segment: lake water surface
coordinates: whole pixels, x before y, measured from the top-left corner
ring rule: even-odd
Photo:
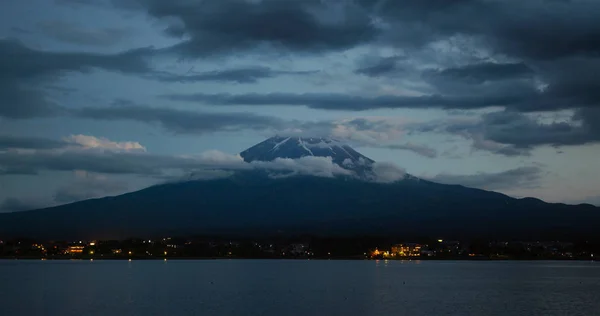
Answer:
[[[409,262],[389,261],[216,260],[122,261],[50,261],[0,260],[0,315],[255,315],[466,315],[571,315],[600,315],[600,264],[589,262],[539,262],[413,261]]]

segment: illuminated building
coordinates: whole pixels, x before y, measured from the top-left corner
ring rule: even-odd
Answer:
[[[32,244],[31,248],[34,249],[38,249],[44,251],[45,249],[43,245],[41,244]]]
[[[389,251],[383,251],[376,248],[375,250],[371,252],[371,257],[374,258],[389,258],[391,255]]]
[[[66,253],[71,254],[81,254],[83,251],[84,247],[82,246],[69,246],[66,251]]]
[[[419,257],[421,254],[421,250],[422,246],[419,244],[398,244],[391,247],[391,255],[393,256],[404,257]]]
[[[421,255],[422,249],[424,246],[414,243],[408,243],[404,244],[397,244],[392,246],[390,250],[380,250],[377,248],[370,253],[370,258],[392,259],[397,258],[401,258],[420,257]]]
[[[376,258],[381,257],[383,256],[383,252],[380,251],[376,248],[375,250],[371,252],[371,258]]]

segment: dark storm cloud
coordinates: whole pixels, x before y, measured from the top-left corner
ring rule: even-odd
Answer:
[[[532,188],[538,186],[540,179],[543,174],[543,170],[541,168],[534,166],[529,167],[522,167],[496,173],[480,173],[472,175],[439,174],[428,179],[437,182],[447,184],[459,184],[464,186],[489,190],[497,190],[523,188]]]
[[[571,58],[548,62],[534,62],[536,70],[523,64],[484,64],[476,64],[459,67],[426,71],[423,75],[423,79],[434,87],[440,94],[457,97],[465,95],[472,95],[487,96],[500,94],[512,97],[511,102],[504,105],[510,110],[523,112],[552,111],[567,109],[588,108],[600,108],[600,59],[580,58]],[[484,107],[485,103],[479,106]]]
[[[379,147],[397,150],[405,150],[410,151],[422,156],[429,158],[436,158],[438,155],[437,151],[433,148],[426,146],[417,144],[408,143],[404,144],[383,145]]]
[[[15,40],[0,39],[0,117],[19,119],[44,116],[56,115],[60,113],[61,109],[54,101],[49,98],[43,88],[44,83],[70,72],[84,72],[94,69],[101,69],[118,72],[140,74],[152,70],[144,57],[151,55],[152,49],[139,49],[111,55],[85,53],[55,52],[32,49]]]
[[[261,102],[256,95],[240,104],[273,104],[304,105],[315,108],[328,109],[364,110],[374,108],[429,107],[471,109],[492,106],[505,106],[515,111],[544,111],[598,106],[600,72],[586,65],[597,64],[600,55],[600,25],[596,21],[600,13],[600,2],[588,0],[568,1],[534,0],[530,1],[434,0],[425,1],[419,0],[394,1],[388,0],[331,1],[289,1],[273,0],[253,1],[241,0],[173,2],[154,0],[112,1],[117,7],[141,11],[162,21],[169,21],[168,34],[185,38],[183,42],[169,49],[185,56],[227,55],[247,52],[251,48],[262,47],[267,43],[271,48],[297,52],[339,51],[367,44],[395,46],[413,56],[427,44],[450,39],[461,42],[459,49],[473,55],[466,65],[453,65],[426,72],[436,90],[424,97],[400,98],[385,96],[376,100],[330,95],[319,101],[318,96],[301,94],[289,97],[295,100],[273,100],[274,95],[265,96]],[[372,76],[394,75],[398,73],[397,57],[375,58],[357,68],[356,73]],[[512,62],[493,62],[476,57],[479,50]],[[235,99],[250,98],[246,96],[229,96],[224,98],[212,98],[211,102],[235,105]],[[539,92],[534,77],[546,85],[544,93]],[[572,59],[580,58],[577,67],[573,66]],[[576,69],[586,71],[584,76],[577,75]],[[183,78],[166,80],[187,81],[195,78]],[[222,74],[216,73],[217,81]],[[184,95],[180,99],[192,98]]]
[[[0,166],[0,176],[11,175],[37,175],[39,174],[37,170],[35,168],[31,168],[26,166],[14,167],[6,167]]]
[[[529,148],[517,148],[512,145],[508,145],[494,142],[487,139],[485,133],[485,126],[482,121],[475,118],[469,118],[468,120],[460,119],[445,119],[422,123],[409,124],[404,127],[409,134],[422,133],[436,133],[456,135],[471,141],[473,150],[480,150],[496,154],[507,156],[518,156],[529,155]]]
[[[164,32],[169,36],[181,38],[182,42],[164,50],[182,57],[234,56],[261,49],[287,53],[320,54],[370,45],[376,55],[358,64],[355,73],[372,77],[396,77],[404,70],[397,57],[379,57],[380,48],[393,47],[402,52],[402,58],[418,57],[413,62],[429,65],[425,52],[435,46],[431,69],[424,71],[418,82],[429,86],[424,96],[398,96],[392,95],[373,97],[332,93],[210,94],[167,95],[162,97],[170,100],[202,103],[215,106],[258,105],[304,106],[317,109],[361,111],[379,108],[410,108],[477,109],[495,106],[505,107],[507,111],[482,117],[481,121],[468,127],[445,124],[445,131],[472,139],[474,148],[509,156],[526,155],[532,147],[542,145],[573,145],[598,142],[600,92],[600,2],[592,0],[557,1],[549,0],[518,1],[456,0],[420,0],[294,1],[272,0],[253,1],[239,0],[205,1],[113,0],[114,7],[142,12],[168,25]],[[70,54],[36,51],[3,39],[0,46],[0,117],[23,118],[57,114],[58,106],[39,88],[39,81],[71,71],[83,71],[94,68],[141,74],[169,82],[216,81],[246,83],[285,74],[266,68],[222,70],[173,76],[151,72],[138,51],[112,55]],[[187,113],[153,108],[141,116],[142,108],[111,108],[105,109],[84,109],[75,115],[108,119],[129,119],[147,122],[157,122],[174,131],[203,132],[219,127],[199,119],[199,125],[180,117]],[[242,123],[241,114],[224,117],[218,115],[215,121],[226,121],[224,130],[237,129],[249,122],[249,128],[261,129],[280,122],[249,116],[249,121]],[[520,113],[572,109],[577,112],[572,121],[541,123]],[[63,3],[93,4],[86,0],[56,0]],[[7,56],[7,48],[18,52]],[[460,58],[452,54],[461,51]]]
[[[315,0],[297,1],[266,0],[260,1],[231,0],[219,1],[173,1],[151,0],[131,0],[127,1],[112,1],[116,6],[131,9],[143,10],[151,16],[162,20],[169,19],[173,21],[165,31],[168,35],[178,37],[184,36],[188,39],[171,48],[172,52],[192,57],[234,53],[256,48],[265,44],[293,52],[319,52],[333,50],[344,50],[374,40],[378,34],[378,30],[374,25],[371,18],[363,8],[348,2],[323,2]]]
[[[103,0],[53,0],[58,4],[72,6],[72,7],[85,6],[91,5],[94,6],[108,4],[108,2]]]
[[[202,56],[212,53],[234,53],[266,43],[293,51],[310,51],[343,50],[378,40],[376,44],[394,45],[405,50],[422,48],[426,44],[455,37],[474,39],[472,50],[482,49],[498,55],[519,59],[515,64],[577,56],[597,57],[600,52],[600,25],[596,22],[600,12],[600,2],[592,0],[562,1],[541,0],[523,1],[513,0],[501,1],[467,0],[415,0],[395,1],[389,0],[319,1],[315,0],[299,1],[266,0],[260,1],[235,0],[213,1],[186,1],[134,0],[120,1],[114,0],[114,6],[144,11],[152,17],[174,21],[168,29],[169,34],[188,37],[183,43],[176,46],[174,50],[193,56]],[[390,69],[393,60],[387,60],[378,68],[373,68],[376,73]],[[514,71],[522,71],[516,65]]]
[[[377,77],[379,76],[393,74],[401,71],[403,69],[398,65],[398,61],[405,58],[398,56],[393,56],[391,57],[376,58],[373,60],[368,60],[363,61],[359,67],[354,72],[358,74],[364,75],[370,77]]]
[[[65,114],[65,110],[54,100],[48,96],[46,89],[48,82],[71,72],[85,72],[96,69],[147,76],[151,78],[165,81],[182,82],[207,81],[227,81],[245,83],[251,83],[263,78],[270,78],[282,75],[307,75],[315,72],[307,71],[282,71],[259,67],[223,70],[186,75],[173,75],[155,72],[147,60],[157,52],[150,48],[137,49],[109,55],[104,54],[43,51],[30,48],[15,40],[1,39],[0,44],[0,117],[19,119],[60,115]]]
[[[499,106],[511,104],[518,100],[514,95],[469,96],[449,97],[438,95],[412,96],[402,96],[388,95],[376,97],[371,97],[334,93],[306,93],[302,94],[290,93],[277,93],[259,94],[255,93],[243,94],[209,94],[197,93],[195,94],[172,94],[160,96],[166,99],[176,101],[196,102],[211,105],[226,105],[230,106],[239,105],[269,105],[304,106],[317,109],[361,111],[380,108],[433,108],[456,109],[471,109],[489,106]]]
[[[592,108],[600,106],[600,27],[596,20],[600,13],[600,2],[587,0],[565,1],[536,0],[530,1],[487,1],[473,0],[451,1],[374,1],[367,0],[360,2],[384,19],[396,33],[385,37],[388,43],[402,49],[417,50],[428,44],[441,40],[451,40],[459,43],[456,48],[467,54],[475,56],[477,51],[483,51],[499,59],[512,62],[496,62],[467,60],[467,64],[459,66],[453,65],[425,73],[425,79],[432,83],[440,95],[456,97],[467,94],[480,96],[499,94],[514,96],[511,104],[501,104],[513,111],[551,111],[563,109]],[[479,107],[486,107],[487,103],[481,103]]]
[[[359,2],[390,24],[389,42],[402,47],[417,47],[442,39],[457,35],[477,37],[488,47],[497,52],[520,58],[541,59],[559,58],[576,54],[597,54],[600,50],[600,27],[597,22],[597,17],[600,12],[600,3],[592,0],[561,1],[541,0],[524,1],[512,0],[504,1],[458,0],[453,1],[439,0],[423,1],[419,0],[393,1],[365,0]]]
[[[316,73],[316,71],[288,71],[274,70],[268,67],[247,67],[245,68],[236,68],[203,72],[197,72],[190,74],[182,75],[178,75],[166,73],[159,73],[151,76],[151,78],[166,82],[176,82],[187,83],[204,81],[225,82],[231,82],[243,84],[246,83],[255,83],[261,79],[267,79],[285,75],[307,75]]]
[[[145,73],[152,69],[144,57],[150,57],[154,50],[150,48],[137,49],[115,54],[102,54],[75,52],[57,52],[32,49],[15,40],[4,39],[0,41],[0,60],[1,78],[14,79],[27,79],[42,76],[53,76],[62,74],[68,72],[84,72],[95,68],[126,73]]]
[[[530,147],[523,148],[512,145],[501,144],[501,145],[488,144],[477,139],[473,141],[473,149],[484,150],[496,154],[505,156],[509,157],[524,156],[531,156]]]
[[[466,54],[472,54],[465,64],[458,66],[450,64],[443,68],[425,72],[425,79],[431,83],[441,96],[458,98],[464,95],[512,95],[512,102],[502,105],[513,111],[548,111],[594,107],[600,107],[600,25],[596,20],[600,13],[600,2],[588,0],[564,1],[537,0],[529,1],[489,1],[471,0],[391,1],[363,0],[361,4],[389,24],[389,33],[384,36],[386,42],[400,49],[411,51],[417,55],[424,46],[444,39]],[[482,61],[477,56],[477,51],[483,51],[500,60],[510,60],[510,62]],[[485,107],[490,104],[482,102],[478,107]]]
[[[58,114],[61,110],[59,106],[51,100],[48,99],[44,91],[34,87],[37,82],[26,84],[22,82],[18,83],[9,79],[5,78],[0,74],[0,117],[16,119],[50,116]]]
[[[581,1],[510,1],[506,4],[500,3],[495,5],[501,9],[495,14],[496,18],[490,21],[490,41],[493,46],[509,54],[525,58],[538,59],[552,59],[575,55],[597,55],[600,51],[600,27],[597,22],[597,18],[600,11],[600,2],[583,0]],[[521,9],[521,14],[516,15],[510,9]]]
[[[579,119],[580,123],[566,122],[541,123],[529,117],[519,113],[509,112],[498,112],[485,115],[483,122],[485,129],[485,136],[489,139],[501,143],[514,145],[518,147],[527,147],[539,145],[578,145],[600,141],[600,109],[583,109],[576,114],[574,119]]]
[[[551,62],[534,62],[536,70],[529,66],[522,63],[505,64],[493,63],[475,64],[458,67],[425,71],[422,78],[434,87],[441,95],[459,97],[467,95],[476,95],[481,97],[497,95],[511,96],[511,101],[503,106],[513,111],[527,112],[544,111],[551,111],[584,107],[598,107],[600,103],[600,93],[595,92],[600,87],[596,80],[600,78],[600,60],[596,61],[587,59],[572,59]],[[478,107],[486,107],[483,103]]]
[[[512,111],[504,111],[494,112],[482,115],[480,120],[449,120],[415,124],[406,127],[411,132],[435,132],[448,133],[461,136],[472,140],[474,148],[488,151],[508,156],[528,155],[531,148],[542,145],[560,146],[571,145],[581,145],[600,142],[600,109],[584,108],[576,111],[574,115],[568,120],[545,122],[538,119],[534,116]]]
[[[169,130],[178,133],[206,133],[222,131],[262,130],[285,127],[285,122],[277,118],[266,116],[257,115],[252,113],[241,113],[237,112],[231,113],[198,112],[166,108],[148,107],[135,104],[129,101],[122,100],[117,101],[115,105],[108,107],[83,108],[71,111],[71,114],[78,117],[100,120],[124,120],[137,121],[145,123],[157,123]]]
[[[550,62],[545,62],[540,64],[540,76],[547,85],[544,94],[546,97],[543,103],[537,104],[537,108],[543,109],[562,108],[594,107],[596,108],[600,107],[600,53],[597,58],[590,58],[576,57]]]
[[[62,95],[69,95],[75,92],[80,91],[78,89],[61,86],[55,85],[48,85],[44,86],[44,88],[50,91],[55,91]]]
[[[91,29],[86,29],[85,26],[78,25],[63,21],[56,20],[52,21],[48,21],[40,22],[36,25],[41,33],[50,38],[63,42],[73,44],[93,46],[104,47],[116,44],[125,39],[130,34],[127,30],[115,28],[104,28],[95,30]]]
[[[512,79],[523,77],[531,77],[534,73],[532,69],[523,63],[508,63],[504,64],[500,63],[480,63],[467,65],[462,67],[450,68],[434,71],[432,74],[446,78],[449,80],[461,80],[469,82],[478,83],[497,80]]]
[[[6,135],[0,135],[0,150],[13,149],[53,149],[62,148],[74,144],[64,141],[44,138],[28,137],[21,137]]]

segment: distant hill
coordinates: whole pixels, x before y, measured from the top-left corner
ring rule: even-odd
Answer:
[[[376,183],[352,177],[333,177],[298,176],[274,178],[265,170],[236,171],[233,176],[221,179],[188,181],[158,185],[119,196],[88,200],[50,208],[16,213],[0,214],[0,238],[13,237],[27,237],[61,239],[79,239],[143,237],[175,235],[287,236],[291,235],[350,236],[371,236],[462,238],[542,239],[600,239],[600,208],[589,205],[550,204],[533,198],[517,199],[497,193],[455,185],[444,185],[411,177],[392,183]],[[296,150],[300,139],[275,138],[244,151],[241,155],[249,161],[285,157],[296,158],[311,153]],[[342,163],[348,159],[373,161],[353,151],[340,151],[335,144],[331,149],[314,139],[313,143],[338,157],[332,160]],[[313,150],[301,139],[314,155],[323,153]],[[266,155],[274,151],[280,154]]]

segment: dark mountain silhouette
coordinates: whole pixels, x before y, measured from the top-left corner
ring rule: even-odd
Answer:
[[[117,238],[176,235],[233,235],[238,236],[329,235],[416,237],[530,239],[599,239],[600,209],[590,205],[549,204],[533,198],[517,199],[498,193],[452,185],[444,185],[411,177],[389,184],[370,182],[354,177],[337,177],[333,178],[306,176],[274,178],[265,170],[238,171],[231,177],[209,180],[200,180],[163,184],[119,196],[88,200],[51,208],[0,215],[0,237],[16,237],[21,236],[60,239],[83,238]],[[243,152],[241,156],[248,161],[300,157],[307,153],[296,150],[300,140],[306,145],[305,139],[292,139],[273,138]],[[373,161],[351,150],[339,151],[336,145],[324,151],[311,150],[313,155],[331,153],[340,156],[333,161],[351,159]],[[279,154],[272,154],[277,143]],[[318,143],[328,143],[319,138]]]

